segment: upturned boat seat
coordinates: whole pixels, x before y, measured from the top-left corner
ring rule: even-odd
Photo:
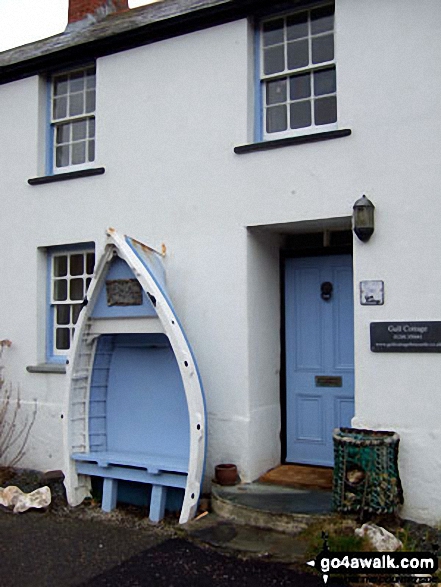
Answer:
[[[172,487],[185,489],[187,480],[188,466],[188,459],[172,456],[149,455],[142,453],[103,451],[84,453],[75,453],[71,456],[77,463],[77,473],[82,474],[103,477],[102,510],[109,512],[116,507],[118,484],[119,480],[140,482],[152,485],[149,519],[153,522],[159,522],[164,515],[167,487]]]

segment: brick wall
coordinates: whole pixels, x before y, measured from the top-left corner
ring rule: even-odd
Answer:
[[[104,9],[106,13],[117,12],[128,9],[128,0],[69,0],[68,22],[71,23],[81,20],[89,14],[93,15],[100,8]]]

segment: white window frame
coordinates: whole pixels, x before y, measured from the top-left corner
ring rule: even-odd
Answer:
[[[334,8],[334,3],[326,2],[310,8],[306,8],[266,17],[259,21],[258,36],[258,72],[260,97],[258,139],[271,140],[305,135],[334,130],[338,129],[338,108],[336,113],[337,117],[335,122],[323,124],[315,124],[314,100],[334,96],[337,100],[337,85],[334,92],[314,96],[314,72],[333,68],[336,73],[335,44],[335,8],[334,12],[334,21],[332,32],[334,43],[334,55],[332,59],[318,63],[312,63],[312,40],[321,36],[330,35],[331,30],[321,33],[312,33],[311,26],[311,12],[325,8]],[[275,21],[284,19],[284,41],[283,39],[285,69],[276,73],[264,74],[264,55],[263,28],[265,24],[271,21]],[[308,55],[309,61],[307,65],[301,67],[288,69],[288,49],[287,28],[286,24],[289,17],[302,15],[307,13],[308,36],[302,38],[308,40]],[[286,104],[287,124],[286,130],[267,132],[266,119],[268,106],[267,101],[267,86],[268,82],[274,81],[286,79],[286,100],[280,104]],[[298,128],[290,128],[290,103],[308,100],[311,104],[311,125]],[[290,99],[289,78],[294,75],[310,73],[310,97],[294,100]]]
[[[53,247],[48,250],[48,320],[47,343],[47,360],[54,362],[63,360],[70,349],[79,313],[94,271],[95,261],[95,247],[93,243],[82,243],[82,244]],[[57,330],[68,330],[69,344],[64,346],[58,342]],[[83,271],[79,272],[72,266],[71,257],[83,256]],[[66,269],[57,264],[59,258],[66,258]],[[77,289],[82,281],[81,289]],[[93,255],[93,262],[90,256]]]
[[[49,104],[50,144],[48,167],[50,173],[57,174],[95,167],[96,151],[96,68],[95,63],[83,67],[55,73],[50,78]],[[82,74],[84,85],[83,89],[74,89],[74,80]],[[70,109],[74,98],[77,103],[82,102],[82,107],[81,111],[70,113]],[[77,163],[73,160],[85,146],[85,160]],[[64,80],[66,80],[66,92],[57,95]],[[67,164],[61,165],[62,153],[68,153]],[[65,101],[66,107],[65,112],[62,107],[57,109],[56,105],[61,100]],[[93,82],[94,87],[85,87],[87,81],[88,85]],[[81,128],[85,128],[85,133],[78,134]],[[67,136],[61,136],[63,127]]]

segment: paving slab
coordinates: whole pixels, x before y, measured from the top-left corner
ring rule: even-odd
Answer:
[[[295,563],[303,560],[307,546],[306,542],[295,536],[286,533],[225,521],[214,513],[210,513],[202,519],[192,521],[184,525],[183,529],[191,539],[229,551],[239,552],[245,555],[250,555],[288,563]]]

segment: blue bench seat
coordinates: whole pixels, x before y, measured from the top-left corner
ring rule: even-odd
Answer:
[[[167,487],[186,488],[188,467],[188,459],[172,456],[149,455],[142,453],[106,451],[98,451],[86,453],[75,453],[71,456],[77,463],[77,473],[82,474],[103,477],[103,486],[102,509],[108,512],[116,507],[118,484],[118,480],[133,481],[152,485],[149,519],[153,522],[159,522],[164,515]]]

